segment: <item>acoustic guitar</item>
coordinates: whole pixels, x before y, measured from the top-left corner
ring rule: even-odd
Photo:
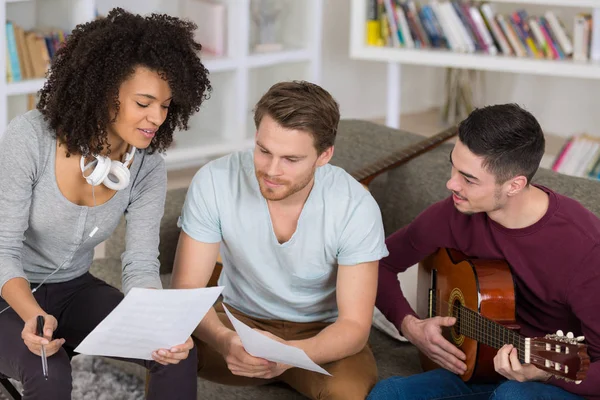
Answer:
[[[457,318],[454,326],[443,329],[443,336],[465,353],[467,370],[461,377],[464,382],[494,382],[502,377],[494,371],[493,359],[498,349],[507,344],[512,344],[518,351],[518,357],[521,363],[529,363],[560,378],[579,383],[585,378],[590,362],[586,344],[582,344],[584,337],[575,337],[570,333],[565,336],[561,331],[542,337],[527,338],[520,335],[515,320],[515,295],[513,278],[508,264],[501,260],[488,260],[472,259],[455,250],[442,248],[421,262],[421,267],[431,273],[431,285],[428,298],[428,317],[441,316],[451,316]],[[425,371],[440,367],[421,353],[421,363]]]
[[[494,370],[493,359],[499,348],[506,344],[513,344],[517,349],[520,363],[530,363],[558,377],[579,383],[585,378],[590,362],[586,345],[581,343],[583,338],[559,332],[539,338],[526,338],[518,334],[515,319],[515,302],[514,283],[509,266],[503,260],[481,260],[471,259],[456,251],[448,249],[441,249],[421,262],[420,269],[431,274],[431,284],[427,292],[427,316],[452,316],[458,318],[455,326],[444,330],[444,337],[462,350],[466,355],[467,372],[461,376],[463,381],[471,383],[496,382],[502,377]],[[457,134],[457,127],[453,126],[435,135],[400,150],[352,174],[367,189],[370,182],[379,175],[431,150]],[[441,367],[421,353],[421,363],[424,371]]]

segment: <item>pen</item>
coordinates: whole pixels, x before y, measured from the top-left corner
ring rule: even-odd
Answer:
[[[43,374],[46,380],[48,379],[48,372],[47,359],[45,349],[45,345],[41,345],[41,354],[42,364]],[[45,324],[45,320],[43,316],[38,316],[37,319],[37,332],[36,332],[38,336],[43,337],[43,329]]]

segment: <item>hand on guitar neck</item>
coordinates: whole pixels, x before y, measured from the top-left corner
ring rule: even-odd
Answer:
[[[497,372],[508,379],[521,382],[532,381],[546,381],[553,375],[538,368],[531,364],[521,364],[521,363],[518,357],[517,350],[512,344],[502,346],[498,351],[498,352],[494,358],[494,367]]]
[[[455,324],[456,319],[452,317],[440,317],[438,316],[421,320],[411,315],[407,315],[403,320],[401,326],[402,334],[424,354],[439,365],[448,370],[460,375],[466,372],[467,366],[464,361],[467,357],[460,349],[446,339],[442,334],[442,327],[449,327]]]
[[[448,341],[442,334],[442,327],[449,327],[455,325],[456,319],[452,317],[434,317],[421,320],[411,315],[407,315],[401,325],[403,335],[425,355],[430,359],[451,372],[461,375],[466,372],[467,366],[464,361],[466,356],[460,349]],[[512,345],[506,345],[499,349],[493,361],[495,370],[507,379],[521,382],[530,381],[547,381],[552,375],[530,364],[521,364],[517,355],[517,349]]]

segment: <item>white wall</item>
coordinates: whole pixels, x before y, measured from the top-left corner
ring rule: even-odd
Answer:
[[[546,77],[497,73],[487,73],[488,88],[485,101],[489,104],[504,102],[516,102],[525,107],[535,115],[546,132],[562,136],[585,132],[600,137],[600,99],[598,95],[600,91],[600,81],[570,78],[563,79]]]
[[[155,12],[165,13],[175,15],[177,15],[179,6],[179,0],[166,1],[164,0],[96,0],[98,10],[100,14],[106,15],[108,11],[115,7],[120,7],[128,11],[141,14],[147,14]]]

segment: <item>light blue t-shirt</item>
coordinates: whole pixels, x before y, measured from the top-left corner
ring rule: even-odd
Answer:
[[[380,210],[374,198],[358,182],[342,169],[328,164],[316,169],[314,185],[300,215],[296,231],[287,242],[280,245],[273,229],[267,203],[260,191],[253,164],[253,151],[232,154],[210,162],[197,172],[188,190],[180,221],[182,229],[195,240],[207,243],[221,242],[223,268],[218,284],[224,286],[223,301],[248,315],[258,318],[283,320],[297,322],[334,321],[338,315],[336,300],[337,265],[353,265],[378,260],[388,255]]]

